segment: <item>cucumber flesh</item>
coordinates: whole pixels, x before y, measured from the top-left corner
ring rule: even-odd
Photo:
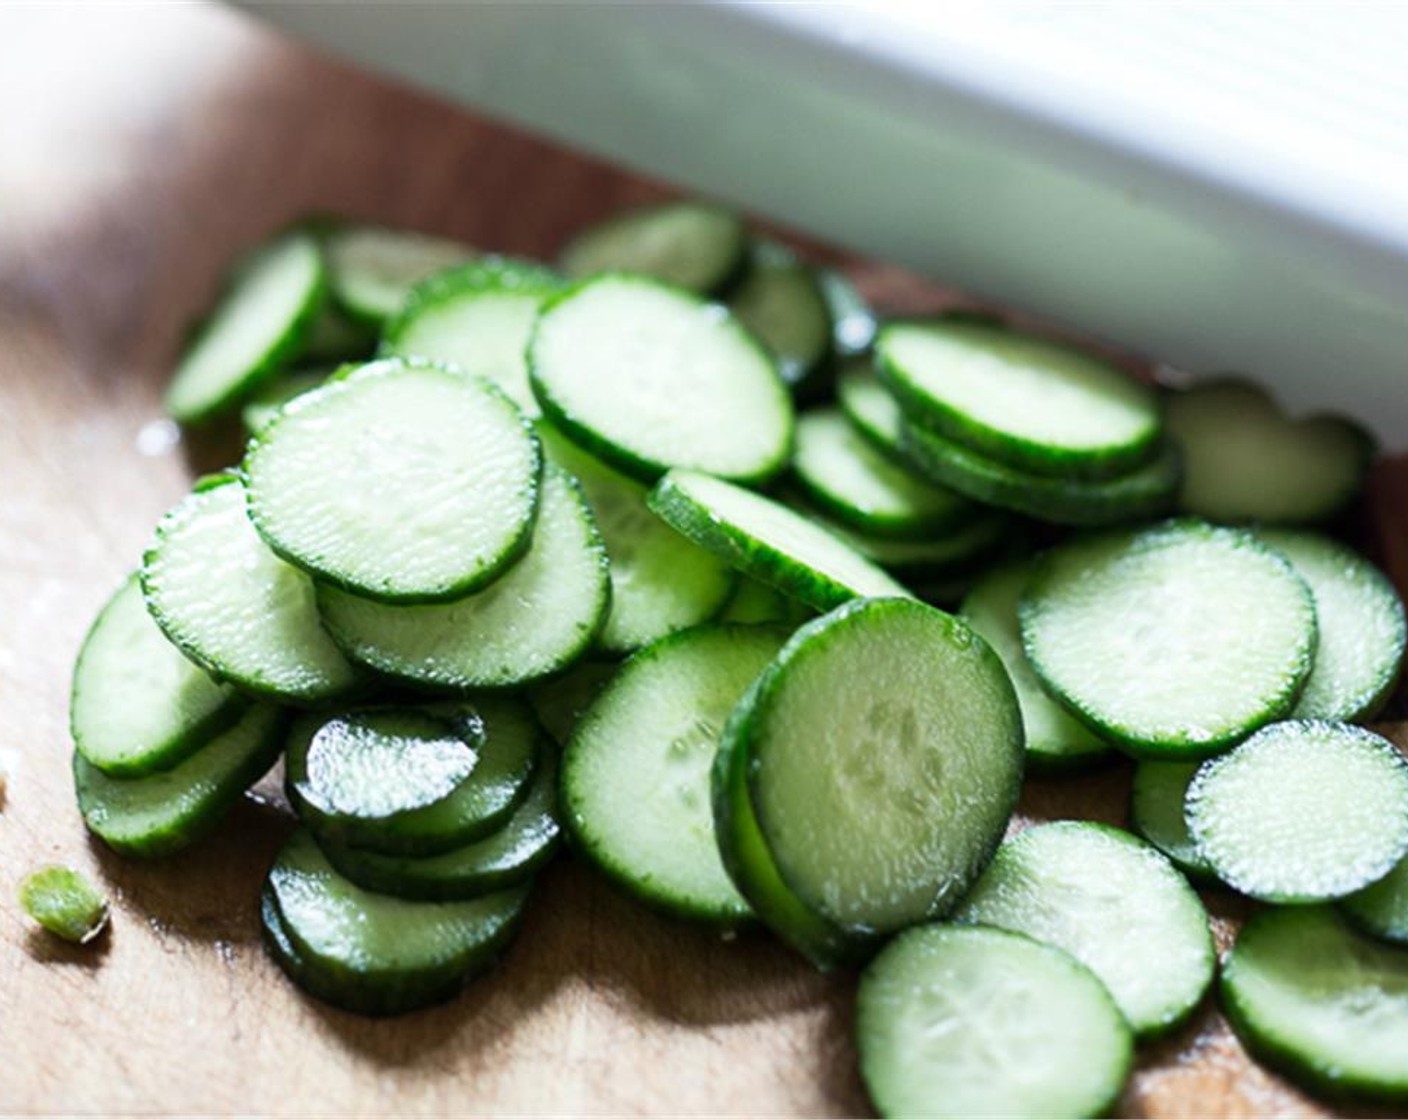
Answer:
[[[604,272],[635,272],[704,295],[722,290],[746,266],[748,239],[740,217],[719,208],[695,202],[683,201],[634,209],[617,215],[579,234],[561,253],[560,264],[570,277],[581,278]]]
[[[331,275],[331,289],[334,300],[354,320],[379,328],[400,311],[415,286],[432,275],[474,259],[479,251],[456,241],[414,232],[367,225],[349,225],[333,229],[323,239]]]
[[[702,547],[718,555],[747,576],[762,581],[821,611],[856,597],[908,596],[908,591],[829,532],[781,504],[730,483],[698,472],[673,470],[649,493],[648,506],[672,527]]]
[[[1213,754],[1290,711],[1310,670],[1316,639],[1315,612],[1309,591],[1287,562],[1249,533],[1184,518],[1139,530],[1113,532],[1071,541],[1050,553],[1034,575],[1021,603],[1022,634],[1028,658],[1048,689],[1100,736],[1140,756],[1189,759]]]
[[[546,300],[562,287],[562,280],[551,271],[530,262],[493,259],[432,277],[415,289],[398,315],[386,327],[383,344],[384,353],[448,363],[494,382],[530,417],[538,415],[538,406],[529,386],[525,351],[539,312]]]
[[[927,539],[952,529],[978,512],[973,503],[953,490],[935,484],[885,457],[866,441],[839,410],[826,408],[803,414],[797,424],[793,471],[806,496],[831,516],[860,531],[879,537]]]
[[[454,602],[406,606],[374,602],[324,585],[319,589],[318,604],[327,630],[352,659],[398,680],[443,692],[515,686],[543,678],[565,669],[590,648],[609,610],[610,588],[607,554],[579,487],[561,469],[550,465],[544,472],[541,507],[528,554],[487,589]]]
[[[534,875],[557,851],[560,834],[557,811],[557,764],[554,751],[546,750],[534,772],[529,792],[498,831],[437,856],[399,856],[319,841],[329,861],[341,874],[362,888],[411,899],[445,901],[475,898],[523,883]]]
[[[173,768],[139,778],[115,779],[105,776],[75,751],[73,769],[78,805],[88,829],[114,850],[129,857],[157,857],[184,848],[213,828],[233,803],[274,765],[282,745],[285,717],[278,707],[255,704],[231,729],[222,732]]]
[[[522,886],[472,900],[445,903],[409,901],[362,890],[336,872],[306,830],[298,830],[284,845],[266,879],[263,912],[265,930],[277,961],[309,993],[333,1005],[362,1014],[387,1015],[403,1013],[450,998],[497,960],[515,931],[528,893]]]
[[[995,568],[982,577],[962,601],[960,613],[977,634],[987,641],[1002,661],[1012,681],[1021,708],[1028,762],[1034,767],[1056,770],[1083,765],[1110,755],[1111,749],[1049,696],[1027,660],[1022,644],[1017,604],[1033,570],[1031,561]]]
[[[361,679],[319,624],[312,581],[300,570],[278,558],[262,541],[247,515],[244,489],[236,478],[226,475],[205,480],[157,526],[156,541],[144,558],[140,579],[150,612],[167,637],[192,660],[216,677],[248,691],[292,704],[318,704],[346,695],[361,686]]]
[[[1153,456],[1162,430],[1157,398],[1152,389],[1104,362],[1055,343],[992,324],[950,317],[926,321],[899,321],[882,328],[875,343],[879,371],[911,419],[984,456],[1033,473],[1103,477],[1125,473]]]
[[[1305,531],[1264,529],[1259,533],[1261,540],[1287,558],[1310,589],[1316,605],[1318,636],[1314,665],[1291,715],[1295,718],[1355,721],[1371,718],[1383,704],[1398,678],[1408,637],[1403,604],[1391,583],[1377,568],[1351,549],[1327,537]]]
[[[1335,1097],[1364,1096],[1399,1102],[1408,1101],[1408,953],[1376,943],[1354,932],[1332,909],[1320,907],[1277,908],[1254,915],[1244,926],[1222,969],[1221,1001],[1238,1036],[1252,1053],[1306,1088]]]
[[[833,329],[830,307],[816,272],[781,245],[761,241],[753,247],[747,272],[728,292],[729,309],[774,355],[783,382],[798,389],[814,378],[830,355]]]
[[[1199,882],[1216,881],[1216,872],[1199,851],[1196,842],[1189,831],[1184,811],[1188,787],[1201,765],[1196,762],[1167,762],[1144,760],[1137,765],[1132,783],[1129,807],[1129,823],[1132,830],[1160,851],[1192,880]]]
[[[1369,432],[1345,418],[1322,415],[1297,420],[1285,416],[1264,389],[1239,379],[1216,379],[1167,396],[1166,412],[1169,431],[1184,449],[1185,473],[1178,503],[1183,510],[1219,522],[1312,523],[1331,518],[1358,493],[1376,451]]]
[[[1264,901],[1301,904],[1338,899],[1383,878],[1408,852],[1408,763],[1389,742],[1359,727],[1298,719],[1268,726],[1227,754],[1204,764],[1187,790],[1186,817],[1199,851],[1222,881],[1237,890]]]
[[[298,399],[252,438],[244,463],[251,518],[272,549],[321,580],[362,596],[400,603],[447,601],[482,588],[499,576],[526,550],[537,509],[541,455],[536,437],[515,406],[489,382],[451,370],[396,361],[372,362]]]
[[[1160,516],[1172,510],[1181,472],[1181,458],[1172,444],[1162,445],[1148,461],[1124,474],[1097,479],[1041,475],[1005,464],[936,433],[906,423],[901,434],[902,447],[914,468],[927,476],[977,501],[1009,509],[1049,523],[1074,526],[1105,526]]]
[[[720,749],[741,758],[757,826],[782,880],[803,906],[859,942],[941,915],[955,904],[992,855],[1015,805],[1022,774],[1022,729],[1015,693],[995,653],[962,622],[913,600],[886,599],[850,603],[799,629],[731,717]],[[766,921],[766,903],[757,906]]]
[[[732,925],[751,916],[751,909],[730,880],[720,860],[710,797],[711,768],[724,722],[744,691],[782,647],[787,630],[754,626],[704,626],[662,639],[632,656],[583,716],[564,750],[562,784],[564,820],[578,848],[612,880],[647,903],[672,914],[705,921]]]
[[[862,1076],[880,1115],[890,1117],[1093,1117],[1107,1115],[1116,1104],[1133,1063],[1133,1035],[1105,988],[1089,969],[1061,950],[1000,930],[930,925],[902,933],[867,967],[860,984],[856,1030]]]
[[[165,407],[172,418],[187,426],[203,423],[234,407],[288,361],[299,355],[325,299],[326,273],[316,238],[307,231],[295,230],[256,250],[239,265],[220,301],[181,360],[165,395]]]
[[[1117,829],[1085,822],[1063,821],[1030,828],[1007,841],[954,915],[957,921],[1006,929],[1061,948],[1086,965],[1104,983],[1137,1036],[1145,1038],[1165,1033],[1187,1020],[1214,978],[1215,954],[1207,913],[1185,880],[1159,852]]]
[[[113,777],[137,777],[177,765],[216,734],[233,724],[247,704],[243,697],[227,685],[219,684],[172,645],[152,620],[144,602],[139,582],[135,574],[111,597],[90,630],[76,661],[71,695],[70,726],[76,749],[89,763]]]
[[[646,505],[646,488],[579,449],[547,425],[538,426],[547,456],[577,478],[585,494],[610,557],[611,606],[597,644],[607,653],[624,654],[672,633],[714,618],[730,595],[736,576],[726,563],[680,534],[654,514]]]
[[[1343,899],[1339,906],[1357,927],[1385,941],[1408,945],[1408,858],[1405,858],[1386,876],[1370,886]]]
[[[718,306],[639,276],[606,275],[584,283],[554,301],[540,318],[528,352],[532,387],[545,415],[567,437],[601,459],[647,483],[673,467],[692,468],[743,482],[760,482],[779,472],[789,455],[793,416],[790,397],[769,355],[751,335]]]

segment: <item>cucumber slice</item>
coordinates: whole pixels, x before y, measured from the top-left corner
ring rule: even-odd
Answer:
[[[869,360],[861,360],[847,365],[838,377],[837,388],[838,404],[858,433],[876,449],[892,461],[907,467],[911,464],[904,440],[905,421],[903,412],[891,393],[875,376]]]
[[[70,702],[70,726],[76,749],[91,764],[111,776],[131,778],[174,767],[217,733],[234,724],[247,702],[229,686],[218,684],[169,642],[146,610],[138,578],[133,574],[104,606],[86,637],[75,666]]]
[[[430,276],[478,257],[476,249],[459,242],[414,232],[367,225],[343,225],[326,233],[324,243],[331,274],[331,292],[339,307],[353,319],[378,329],[400,311],[414,287]]]
[[[540,424],[540,436],[549,458],[575,476],[587,497],[610,559],[611,607],[597,644],[608,653],[627,653],[666,635],[714,618],[730,595],[736,578],[730,567],[671,528],[647,508],[645,487],[581,451],[550,427]]]
[[[730,880],[721,861],[710,800],[710,774],[722,727],[741,695],[777,653],[788,635],[786,629],[752,626],[704,626],[660,640],[631,657],[584,715],[570,738],[563,755],[562,792],[564,820],[578,848],[613,881],[648,904],[677,916],[728,925],[748,919],[752,911]]]
[[[79,872],[67,867],[53,865],[40,868],[28,874],[19,883],[18,896],[21,907],[39,926],[60,939],[76,945],[87,944],[99,936],[107,926],[109,918],[109,904],[106,896]]]
[[[256,249],[237,266],[219,302],[181,360],[165,395],[165,409],[179,424],[194,425],[208,421],[236,405],[283,365],[301,352],[324,301],[327,277],[317,239],[307,231],[295,229]]]
[[[540,318],[529,349],[530,379],[544,413],[568,438],[616,468],[650,483],[672,467],[693,468],[747,483],[765,480],[783,468],[790,451],[793,417],[790,397],[771,359],[751,335],[718,306],[640,276],[606,275],[579,285],[551,303]]]
[[[740,577],[734,593],[716,620],[722,623],[760,624],[777,623],[797,626],[813,617],[813,612],[803,604],[768,585],[745,577]]]
[[[1155,455],[1162,434],[1158,399],[1153,390],[1103,361],[1047,340],[1027,336],[1005,327],[951,316],[927,321],[898,321],[882,327],[876,341],[877,369],[908,415],[956,443],[996,461],[1031,473],[1098,478],[1127,473]]]
[[[565,273],[576,278],[616,271],[639,273],[703,295],[724,289],[746,267],[748,242],[742,220],[733,213],[699,202],[680,201],[633,209],[617,215],[577,235],[562,252],[560,262]]]
[[[611,597],[606,551],[578,485],[557,467],[549,464],[543,475],[541,507],[529,554],[486,590],[453,602],[414,606],[391,605],[364,599],[324,585],[318,589],[318,604],[329,632],[351,658],[397,680],[434,689],[457,691],[515,686],[552,675],[567,667],[590,647],[605,620]]]
[[[515,932],[529,891],[523,886],[468,901],[438,903],[409,901],[362,890],[336,872],[306,830],[296,830],[280,852],[266,880],[261,911],[266,939],[278,964],[308,993],[343,1010],[372,1015],[395,1015],[446,1000],[495,963]]]
[[[1003,511],[981,508],[966,522],[931,540],[897,540],[869,535],[835,523],[819,515],[814,520],[871,562],[906,580],[925,580],[967,572],[976,564],[998,552],[1013,539],[1013,519]],[[807,512],[804,507],[798,506],[800,512]]]
[[[668,524],[698,544],[721,557],[748,576],[756,578],[817,609],[825,610],[856,597],[908,596],[905,589],[834,536],[785,506],[725,481],[692,471],[673,470],[649,493],[648,506]]]
[[[975,516],[978,511],[971,501],[951,489],[934,484],[889,459],[869,445],[839,410],[828,408],[805,413],[798,420],[792,469],[801,488],[810,500],[834,518],[863,533],[876,536],[928,540]]]
[[[524,703],[506,698],[482,698],[472,703],[449,703],[427,706],[421,716],[433,722],[423,726],[422,735],[434,737],[450,727],[463,741],[476,743],[473,770],[439,799],[377,818],[372,812],[352,813],[332,802],[310,771],[310,754],[315,765],[318,747],[329,747],[330,769],[336,765],[349,731],[346,717],[324,722],[310,716],[295,724],[288,737],[286,788],[288,797],[305,824],[330,844],[355,846],[390,855],[434,856],[482,838],[502,827],[527,794],[540,751],[542,732]],[[399,782],[433,794],[444,786],[423,787],[405,775]],[[364,723],[371,712],[352,717]],[[372,717],[385,726],[385,716]]]
[[[143,858],[167,855],[189,845],[213,828],[230,807],[275,764],[282,746],[285,718],[279,708],[256,704],[231,728],[215,737],[175,767],[140,778],[118,780],[106,776],[75,751],[73,769],[78,805],[87,828],[111,848],[124,855]]]
[[[1401,861],[1387,876],[1370,886],[1343,899],[1339,908],[1355,925],[1381,939],[1408,946],[1408,858]]]
[[[1105,985],[1137,1036],[1146,1038],[1168,1032],[1186,1020],[1207,991],[1214,975],[1215,953],[1207,915],[1196,893],[1160,853],[1120,830],[1088,822],[1061,821],[1028,829],[1004,843],[984,874],[956,912],[956,921],[1008,929],[1065,950],[1092,970]]]
[[[546,300],[564,286],[556,273],[532,262],[492,259],[429,278],[414,289],[401,311],[386,326],[382,350],[389,354],[446,362],[496,383],[527,416],[538,416],[538,406],[529,385],[525,351],[540,310]]]
[[[557,745],[565,745],[576,723],[619,668],[619,662],[612,660],[583,660],[576,663],[563,674],[530,686],[526,695],[538,721]]]
[[[246,515],[245,491],[236,478],[221,474],[205,480],[157,526],[155,544],[146,552],[140,578],[149,611],[166,636],[200,667],[246,691],[294,704],[318,704],[352,693],[362,681],[319,624],[312,582],[302,571],[282,561],[267,548]]]
[[[1028,658],[1048,689],[1101,737],[1141,756],[1188,759],[1213,754],[1290,711],[1310,670],[1316,639],[1315,614],[1310,592],[1288,563],[1249,533],[1183,518],[1140,530],[1112,532],[1070,542],[1051,552],[1035,573],[1021,604],[1022,633]]]
[[[1133,1040],[1128,1026],[1100,981],[1084,966],[1063,951],[999,930],[930,925],[902,933],[867,967],[859,986],[856,1031],[862,1077],[881,1117],[1093,1117],[1106,1115],[1115,1107],[1133,1063]]]
[[[1267,529],[1258,533],[1262,540],[1286,558],[1309,587],[1315,602],[1319,636],[1313,667],[1291,716],[1298,718],[1357,722],[1372,717],[1382,706],[1398,679],[1408,638],[1403,605],[1390,581],[1364,557],[1338,542],[1311,532]]]
[[[819,269],[817,276],[833,325],[832,349],[836,358],[843,361],[865,354],[873,343],[877,328],[876,318],[870,306],[844,274],[830,269]]]
[[[331,370],[323,368],[298,371],[283,375],[261,387],[244,404],[241,411],[241,420],[246,432],[253,434],[263,430],[288,402],[322,385],[327,379]]]
[[[1168,431],[1184,448],[1185,472],[1179,499],[1180,508],[1218,522],[1307,523],[1327,520],[1349,503],[1360,489],[1376,451],[1372,435],[1346,418],[1322,415],[1297,420],[1285,416],[1276,403],[1262,388],[1235,378],[1210,380],[1166,397]]]
[[[783,381],[798,390],[815,379],[831,353],[833,326],[829,304],[817,272],[801,261],[789,249],[772,242],[761,241],[754,244],[746,273],[728,292],[729,309],[772,353]]]
[[[443,602],[482,588],[502,574],[527,549],[537,508],[541,456],[536,437],[513,403],[487,382],[449,369],[384,360],[368,364],[297,400],[252,439],[244,464],[251,520],[275,552],[325,582],[353,593],[391,603]]]
[[[1243,928],[1224,965],[1221,983],[1222,1002],[1236,1033],[1252,1053],[1310,1090],[1335,1096],[1368,1096],[1401,1102],[1408,1099],[1408,953],[1375,943],[1355,933],[1328,907],[1274,909],[1254,915]]]
[[[1188,786],[1197,772],[1200,764],[1196,762],[1163,762],[1146,760],[1138,763],[1133,777],[1129,806],[1129,824],[1135,832],[1159,850],[1192,881],[1203,882],[1216,881],[1216,872],[1201,854],[1188,828],[1184,810]]]
[[[992,855],[1015,805],[1022,774],[1022,722],[1011,684],[992,650],[962,622],[913,600],[889,599],[850,603],[799,629],[729,718],[720,749],[732,760],[726,765],[747,783],[748,805],[726,807],[719,821],[721,844],[741,891],[766,922],[823,967],[870,947],[876,937],[940,915],[955,904]],[[780,898],[737,852],[760,839],[788,894]],[[818,942],[809,928],[798,930],[782,907],[800,908],[836,932],[835,946]]]
[[[1018,602],[1034,567],[1029,561],[998,567],[983,576],[962,601],[961,614],[976,633],[990,644],[1001,660],[1012,681],[1022,712],[1028,763],[1038,769],[1061,770],[1084,765],[1109,756],[1112,750],[1050,698],[1030,665],[1023,650],[1018,614]]]
[[[1188,790],[1185,813],[1199,851],[1224,883],[1257,899],[1282,903],[1310,903],[1341,898],[1384,877],[1408,852],[1408,763],[1389,742],[1359,727],[1298,719],[1267,726],[1226,755],[1203,764]]]
[[[905,425],[901,436],[903,447],[914,469],[976,501],[1009,509],[1046,522],[1075,526],[1103,526],[1153,518],[1171,511],[1181,475],[1181,460],[1175,447],[1163,444],[1151,460],[1123,475],[1098,479],[1042,475],[1009,466],[920,427]]]
[[[430,901],[450,901],[475,898],[520,884],[530,879],[558,851],[560,832],[557,814],[557,763],[554,751],[545,749],[526,796],[498,831],[442,854],[430,856],[398,856],[334,844],[319,837],[320,847],[338,872],[362,888],[410,899]]]

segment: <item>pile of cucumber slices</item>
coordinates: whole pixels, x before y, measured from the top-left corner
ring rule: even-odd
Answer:
[[[1141,1044],[1187,1022],[1220,970],[1201,890],[1238,891],[1256,910],[1221,963],[1220,1000],[1247,1048],[1313,1091],[1408,1100],[1408,761],[1365,726],[1391,697],[1405,650],[1404,606],[1384,575],[1329,530],[1359,492],[1374,446],[1359,426],[1337,418],[1291,419],[1257,386],[1227,379],[1164,390],[1088,353],[971,311],[878,322],[852,287],[713,206],[678,201],[621,214],[576,236],[553,267],[407,232],[319,220],[285,229],[242,261],[169,385],[168,411],[191,429],[238,416],[249,434],[242,462],[197,484],[157,527],[149,550],[94,623],[77,661],[72,694],[75,786],[86,826],[120,854],[157,857],[192,843],[279,760],[296,826],[266,877],[260,910],[268,952],[296,983],[324,1001],[362,1014],[396,1014],[450,997],[500,956],[559,841],[648,907],[723,929],[763,925],[822,969],[861,968],[856,1028],[863,1079],[883,1115],[1100,1115],[1117,1103]],[[1131,766],[1130,831],[1075,819],[1010,832],[1025,774],[1078,782],[1091,767]]]

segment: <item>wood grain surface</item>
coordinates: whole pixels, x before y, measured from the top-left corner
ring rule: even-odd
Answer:
[[[161,865],[121,862],[87,840],[72,801],[65,708],[72,656],[96,608],[138,558],[156,518],[186,490],[194,467],[219,460],[229,446],[183,446],[160,420],[159,395],[186,325],[206,304],[231,254],[304,210],[330,210],[454,235],[503,251],[549,255],[573,228],[617,206],[662,194],[661,188],[322,61],[227,10],[195,5],[0,5],[0,761],[9,778],[0,835],[0,1112],[299,1113],[868,1114],[850,1040],[854,977],[823,977],[761,934],[729,941],[654,917],[566,858],[546,875],[519,941],[502,968],[449,1006],[389,1022],[364,1021],[305,1000],[260,952],[255,911],[258,884],[289,824],[275,797],[248,798],[210,841]],[[1145,1053],[1121,1108],[1133,1116],[1321,1116],[1318,1106],[1250,1063],[1210,1006],[1184,1032]],[[50,860],[87,869],[115,899],[112,929],[95,948],[69,950],[28,929],[13,898],[17,878]],[[1092,780],[1032,785],[1023,810],[1031,818],[1090,816],[1122,823],[1129,774],[1120,767]],[[1383,555],[1408,569],[1403,473],[1381,471],[1370,498]],[[907,311],[936,305],[948,297],[891,269],[845,262],[882,305]],[[1238,914],[1228,897],[1208,896],[1223,940]]]

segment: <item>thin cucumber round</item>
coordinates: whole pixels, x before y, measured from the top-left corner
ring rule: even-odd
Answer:
[[[1263,529],[1259,538],[1289,560],[1310,589],[1315,602],[1319,635],[1313,667],[1291,716],[1297,718],[1356,722],[1371,718],[1385,702],[1398,678],[1408,638],[1403,604],[1390,581],[1371,563],[1351,549],[1327,537],[1307,531]]]
[[[1185,470],[1178,503],[1183,510],[1218,522],[1305,523],[1326,521],[1347,505],[1358,493],[1375,454],[1375,441],[1366,430],[1346,418],[1323,415],[1294,420],[1286,416],[1264,389],[1245,381],[1230,378],[1207,381],[1168,396],[1165,408],[1169,432],[1183,447]]]
[[[1092,970],[1104,983],[1137,1036],[1146,1038],[1166,1033],[1185,1021],[1206,993],[1215,972],[1215,954],[1207,913],[1186,881],[1159,852],[1118,829],[1087,822],[1063,821],[1030,828],[1007,841],[954,915],[957,921],[1011,930],[1063,949]]]
[[[899,321],[882,327],[876,340],[877,368],[908,415],[952,441],[992,459],[1033,473],[1094,478],[1124,474],[1155,455],[1162,429],[1158,398],[1152,389],[1105,362],[1050,341],[1028,336],[1002,326],[951,317],[925,321]]]
[[[288,402],[322,385],[332,370],[325,368],[315,368],[288,373],[268,382],[247,399],[241,411],[241,421],[246,431],[251,434],[257,433],[265,428]]]
[[[330,272],[332,296],[340,308],[354,320],[378,329],[399,312],[415,286],[432,275],[474,259],[479,251],[460,242],[415,232],[368,225],[345,225],[333,228],[323,239]]]
[[[298,985],[315,997],[345,1010],[368,1015],[396,1015],[449,999],[498,960],[516,930],[529,891],[523,886],[464,902],[413,902],[362,890],[336,872],[306,830],[297,830],[281,850],[266,880],[261,911],[266,941],[276,960]]]
[[[529,417],[538,415],[538,406],[529,385],[525,349],[542,305],[564,285],[557,274],[535,263],[494,258],[431,277],[414,289],[400,312],[384,328],[383,353],[448,363],[496,383]]]
[[[811,501],[834,518],[859,531],[873,536],[925,540],[941,534],[978,514],[977,507],[964,496],[948,488],[930,482],[875,450],[839,410],[828,408],[805,413],[798,419],[792,470],[801,489]]]
[[[1356,933],[1329,907],[1276,908],[1255,915],[1246,923],[1222,968],[1221,1001],[1238,1036],[1253,1054],[1311,1091],[1335,1097],[1363,1096],[1399,1102],[1408,1101],[1408,952],[1376,943]]]
[[[563,817],[577,848],[617,884],[654,907],[686,918],[729,925],[751,918],[751,909],[729,878],[721,861],[710,799],[711,769],[722,728],[738,699],[779,650],[789,633],[784,629],[755,626],[704,626],[662,639],[630,658],[579,721],[563,753],[562,789]]]
[[[753,247],[746,272],[728,291],[728,306],[735,316],[774,354],[782,381],[796,389],[804,388],[820,373],[831,353],[833,326],[830,307],[817,272],[780,244],[758,241]]]
[[[479,754],[461,727],[414,708],[387,707],[353,711],[327,719],[304,717],[289,737],[286,780],[291,805],[319,835],[375,846],[380,838],[397,834],[399,824],[444,803],[476,770]]]
[[[666,635],[713,618],[730,596],[736,577],[729,566],[670,527],[647,507],[645,487],[582,451],[545,424],[538,427],[546,454],[580,482],[610,558],[611,606],[597,644],[611,654],[625,654]]]
[[[1370,886],[1343,899],[1339,908],[1356,926],[1383,940],[1408,946],[1408,858],[1405,858],[1386,876]]]
[[[107,777],[75,751],[72,762],[78,805],[87,828],[112,849],[126,856],[148,858],[167,855],[189,845],[212,829],[241,795],[273,766],[282,747],[285,717],[279,708],[268,705],[254,705],[232,727],[214,737],[175,767],[140,778],[118,779]]]
[[[366,811],[356,814],[335,810],[310,776],[309,762],[323,739],[330,749],[328,769],[335,764],[348,736],[347,717],[321,722],[312,716],[296,721],[288,736],[286,784],[287,795],[303,821],[320,839],[391,855],[431,856],[451,851],[500,829],[528,793],[542,745],[541,730],[523,702],[505,698],[482,698],[472,703],[447,703],[427,706],[422,713],[442,726],[451,725],[465,741],[475,744],[476,761],[470,773],[438,800],[378,818]],[[364,724],[370,712],[357,717]]]
[[[1140,756],[1188,759],[1214,754],[1290,711],[1310,670],[1316,642],[1316,618],[1310,592],[1287,561],[1246,532],[1182,518],[1139,530],[1111,532],[1071,541],[1050,553],[1035,573],[1021,603],[1022,634],[1028,658],[1048,689],[1101,737]]]
[[[248,701],[228,685],[219,684],[171,644],[148,613],[137,576],[129,577],[103,608],[84,641],[75,665],[70,702],[70,727],[76,750],[87,762],[112,777],[133,778],[175,766],[238,719]]]
[[[578,485],[557,467],[550,465],[544,471],[540,512],[528,554],[487,589],[453,602],[411,606],[392,605],[364,599],[325,585],[318,590],[318,605],[329,632],[350,658],[396,680],[444,692],[517,686],[564,670],[590,647],[605,620],[611,600],[607,553]]]
[[[1341,898],[1383,878],[1408,852],[1408,763],[1389,742],[1363,729],[1344,724],[1294,720],[1267,726],[1224,756],[1204,763],[1188,789],[1185,812],[1199,852],[1223,882],[1243,893],[1267,902],[1304,904]]]
[[[863,972],[858,999],[856,1033],[862,1077],[881,1117],[1094,1117],[1108,1115],[1119,1098],[1133,1062],[1133,1037],[1107,990],[1089,969],[1061,950],[1002,930],[929,925],[901,933]]]
[[[716,620],[721,623],[763,624],[776,623],[797,626],[815,615],[806,605],[759,581],[740,576],[735,591]]]
[[[1216,882],[1216,872],[1199,851],[1188,827],[1184,811],[1188,786],[1199,769],[1199,762],[1170,762],[1144,760],[1137,765],[1132,782],[1128,814],[1131,829],[1159,850],[1194,882]]]
[[[1028,762],[1033,768],[1057,771],[1085,765],[1109,756],[1112,749],[1050,698],[1027,660],[1022,644],[1017,604],[1033,570],[1031,561],[996,567],[983,576],[962,601],[960,613],[977,634],[989,643],[1002,661],[1014,685],[1022,713]]]
[[[527,689],[526,696],[539,722],[552,740],[560,746],[565,745],[576,723],[619,668],[621,663],[613,660],[583,660],[576,663],[563,674],[534,684]]]
[[[318,243],[310,231],[295,229],[256,249],[238,265],[218,303],[181,360],[164,398],[167,412],[181,424],[201,424],[234,407],[284,364],[299,355],[324,303],[327,277]]]
[[[291,402],[252,439],[243,464],[251,518],[273,551],[323,581],[357,595],[392,603],[444,602],[487,586],[526,551],[537,511],[541,453],[535,434],[514,405],[488,381],[444,368],[383,360],[365,366]]]
[[[1006,827],[1020,787],[1023,762],[1021,716],[1011,684],[994,652],[961,621],[912,600],[886,599],[850,603],[799,629],[729,718],[720,748],[746,780],[750,811],[778,875],[797,904],[863,951],[875,937],[942,915],[956,903],[986,864]],[[737,885],[763,918],[822,966],[836,962],[780,918],[768,884],[743,874]],[[726,814],[719,830],[724,851],[741,846],[737,816]]]
[[[1097,479],[1038,474],[1005,464],[930,431],[908,424],[902,430],[902,447],[916,470],[976,501],[1009,509],[1043,521],[1072,526],[1103,526],[1158,517],[1172,510],[1181,472],[1181,459],[1174,445],[1164,443],[1150,460],[1124,474]]]
[[[312,581],[299,569],[281,560],[265,545],[247,516],[244,488],[234,476],[218,475],[199,482],[192,494],[170,512],[157,527],[155,544],[145,554],[140,578],[149,611],[166,636],[192,660],[217,678],[253,693],[292,704],[310,705],[329,702],[361,688],[362,678],[333,643],[319,622]]]
[[[790,452],[793,418],[791,400],[771,358],[749,332],[719,306],[639,276],[612,274],[587,281],[550,302],[540,317],[529,348],[530,382],[545,415],[563,434],[599,458],[647,483],[674,467],[691,468],[742,482],[762,482],[782,469]]]
[[[581,278],[604,272],[636,272],[700,294],[717,293],[729,285],[747,266],[748,237],[740,217],[715,206],[691,201],[679,201],[628,210],[579,233],[562,251],[559,264],[570,277]]]
[[[845,361],[867,353],[873,343],[877,329],[877,323],[873,311],[847,276],[833,269],[820,269],[818,273],[818,280],[829,311],[833,327],[832,349],[836,358]]]
[[[832,534],[779,503],[725,481],[696,472],[676,470],[666,475],[649,494],[648,506],[668,524],[704,548],[720,556],[744,574],[768,584],[820,611],[857,597],[907,596],[904,588]]]
[[[859,434],[877,450],[895,462],[908,467],[910,463],[904,440],[905,421],[903,412],[891,393],[874,375],[871,364],[867,359],[848,364],[840,373],[837,383],[837,402]]]

